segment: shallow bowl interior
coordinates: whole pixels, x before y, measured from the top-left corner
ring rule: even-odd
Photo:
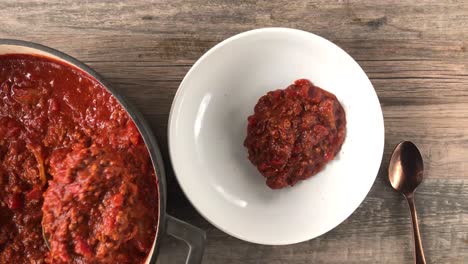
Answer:
[[[269,28],[246,32],[227,39],[210,50],[196,62],[181,84],[173,103],[169,123],[169,145],[172,162],[179,182],[183,190],[197,210],[208,220],[223,231],[238,238],[255,243],[276,245],[296,243],[316,237],[330,230],[346,219],[361,203],[373,184],[381,162],[384,143],[384,128],[381,108],[372,84],[358,64],[344,51],[329,41],[308,32],[281,28]],[[335,94],[345,109],[348,122],[346,139],[338,156],[319,174],[290,188],[271,190],[265,184],[265,180],[247,158],[247,151],[242,145],[246,135],[247,117],[253,113],[253,108],[259,98],[270,90],[284,88],[298,78],[308,78],[315,84]]]

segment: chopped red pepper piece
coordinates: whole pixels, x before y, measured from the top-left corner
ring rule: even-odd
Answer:
[[[29,200],[40,200],[40,199],[42,196],[42,191],[40,186],[34,186],[33,189],[26,194],[26,199]]]
[[[10,195],[7,200],[8,207],[13,210],[16,210],[22,208],[23,204],[23,199],[21,194],[20,193],[16,193],[11,195]]]

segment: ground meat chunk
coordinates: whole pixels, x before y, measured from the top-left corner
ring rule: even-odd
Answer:
[[[272,190],[294,185],[299,181],[308,178],[322,170],[328,161],[333,159],[340,149],[344,141],[345,135],[346,119],[344,110],[335,95],[314,85],[308,80],[300,79],[285,89],[270,92],[260,98],[254,109],[254,114],[248,117],[247,136],[243,144],[248,150],[248,158],[266,179],[266,183]]]
[[[141,202],[144,198],[140,195],[138,183],[138,179],[141,175],[141,169],[131,162],[125,162],[125,154],[92,145],[91,147],[78,146],[67,153],[62,149],[51,155],[50,173],[53,178],[44,194],[44,202],[42,208],[44,229],[49,238],[51,249],[47,259],[48,263],[133,263],[131,257],[124,252],[140,252],[141,257],[147,256],[150,245],[141,246],[142,241],[150,241],[153,234],[153,227],[157,222],[144,221],[150,217],[144,215],[148,208],[144,208]]]

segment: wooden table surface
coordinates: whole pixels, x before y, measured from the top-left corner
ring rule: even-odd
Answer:
[[[320,1],[270,1],[266,0],[232,1],[197,0],[137,1],[12,0],[0,2],[0,38],[22,39],[41,43],[65,52],[85,62],[103,75],[138,107],[149,121],[161,145],[168,170],[168,212],[207,231],[208,239],[203,263],[270,263],[412,263],[413,253],[411,227],[408,209],[403,197],[394,192],[387,182],[385,173],[393,146],[402,140],[412,140],[421,148],[425,162],[425,178],[416,195],[422,235],[428,263],[468,264],[468,65],[468,1],[462,1]],[[193,208],[182,193],[170,168],[166,134],[168,115],[173,97],[181,80],[197,58],[221,40],[245,30],[273,26],[299,28],[322,36],[337,44],[355,58],[369,76],[378,94],[384,113],[386,132],[385,152],[380,172],[367,198],[349,219],[328,233],[308,242],[287,246],[265,246],[248,243],[229,236],[205,221]],[[183,263],[187,249],[183,243],[167,237],[162,244],[159,263]]]

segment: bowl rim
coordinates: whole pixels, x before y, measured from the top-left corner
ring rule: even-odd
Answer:
[[[172,167],[178,183],[182,191],[193,206],[200,215],[211,224],[220,230],[231,236],[251,243],[265,245],[292,245],[311,240],[319,237],[329,232],[347,220],[359,207],[368,195],[379,173],[383,158],[385,141],[385,126],[383,113],[377,93],[369,78],[362,68],[355,59],[339,46],[325,38],[307,31],[298,29],[283,27],[263,27],[242,32],[227,38],[213,46],[200,57],[191,67],[184,77],[177,90],[172,102],[168,120],[168,126],[167,130],[168,138],[168,148]],[[177,115],[176,108],[180,108],[180,104],[181,98],[187,88],[185,84],[189,75],[208,57],[226,44],[251,35],[261,34],[263,33],[283,33],[306,34],[322,40],[331,45],[343,51],[345,55],[350,57],[352,61],[365,75],[373,89],[371,91],[379,103],[379,116],[381,116],[382,138],[379,168],[373,178],[369,189],[360,201],[346,217],[328,230],[326,230],[311,238],[288,241],[284,240],[266,241],[243,237],[228,230],[215,223],[203,212],[200,205],[197,205],[188,194],[187,187],[182,182],[178,175],[180,172],[174,162],[175,152],[172,141],[177,140],[173,137],[175,121]]]

